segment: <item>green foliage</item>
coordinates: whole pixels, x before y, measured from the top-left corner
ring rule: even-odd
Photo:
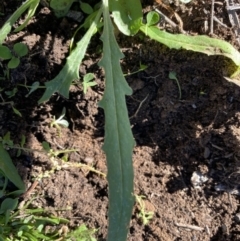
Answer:
[[[141,196],[135,195],[138,206],[139,204],[139,209],[140,211],[138,215],[138,216],[142,221],[143,225],[147,225],[152,218],[153,218],[154,214],[154,213],[150,211],[151,212],[146,211],[145,204],[143,198],[144,200],[145,196]]]
[[[109,8],[112,13],[113,18],[115,23],[120,31],[126,35],[133,35],[137,33],[141,25],[142,19],[142,9],[140,0],[120,0],[116,1],[114,0],[110,0],[109,3]]]
[[[75,0],[51,0],[50,2],[50,6],[54,11],[54,12],[57,17],[62,17],[66,16],[66,15],[68,12],[72,4]]]
[[[8,68],[11,69],[17,68],[20,63],[20,57],[21,57],[25,56],[28,52],[28,49],[26,45],[22,43],[15,43],[13,47],[13,54],[8,47],[1,45],[0,46],[0,58],[2,58],[4,60],[9,60],[8,64]]]
[[[86,2],[79,1],[80,7],[84,13],[89,14],[84,23],[77,29],[75,33],[80,29],[88,29],[83,37],[77,44],[74,49],[71,43],[70,50],[70,54],[63,68],[55,78],[45,83],[45,91],[39,102],[39,104],[49,100],[52,94],[56,92],[68,99],[69,93],[69,88],[73,81],[79,80],[79,67],[85,55],[89,43],[93,35],[103,26],[103,30],[101,38],[103,45],[103,57],[99,64],[104,68],[106,80],[105,81],[105,90],[103,98],[99,104],[104,109],[105,115],[105,137],[103,149],[106,153],[107,159],[109,191],[109,214],[108,241],[125,241],[127,237],[128,227],[130,220],[134,201],[133,192],[133,177],[132,152],[134,145],[125,99],[125,95],[131,95],[132,92],[125,79],[120,66],[120,60],[123,56],[114,36],[113,25],[110,17],[110,13],[118,29],[125,35],[134,35],[140,30],[152,39],[164,44],[170,48],[191,50],[209,55],[221,55],[231,59],[237,65],[236,70],[232,76],[237,75],[240,71],[240,53],[227,42],[203,36],[188,36],[181,34],[171,34],[161,30],[155,26],[159,20],[159,15],[154,12],[147,13],[147,24],[142,24],[142,9],[140,0],[102,0],[102,6],[99,10],[96,6],[93,7]],[[28,13],[25,21],[16,31],[22,29],[33,15],[40,0],[28,0],[22,4],[8,20],[0,30],[0,44],[2,44],[13,25],[22,14],[28,9]],[[4,148],[4,145],[13,145],[7,135],[4,141],[4,138],[0,145],[0,168],[3,174],[21,189],[25,189],[7,152]],[[75,0],[50,0],[50,6],[58,17],[65,16]],[[152,217],[153,213],[145,211],[145,207],[141,196],[135,196],[140,206],[140,212],[139,216],[145,225]],[[16,66],[17,62],[22,55],[16,53],[18,60],[5,46],[1,45],[0,50],[3,59],[13,59],[13,65],[11,62],[10,66]],[[86,93],[88,87],[96,84],[91,81],[93,76],[89,74],[83,78],[83,92]],[[51,125],[57,127],[68,124],[61,115],[58,119],[54,119]],[[49,154],[51,158],[56,157],[59,153],[51,150],[49,144],[43,143],[44,148]],[[26,225],[19,233],[20,236],[27,230],[28,236],[28,240],[32,240],[31,226]],[[178,85],[179,91],[179,96],[181,99],[181,89],[175,72],[169,72],[169,78],[175,80]],[[76,240],[94,240],[86,237],[85,239],[81,237],[80,233],[76,232],[74,233]],[[39,83],[35,82],[30,88],[30,94],[39,87]],[[78,231],[82,230],[84,231],[86,227],[80,227]],[[141,65],[140,69],[146,68],[146,66]],[[16,48],[18,52],[20,50],[24,52],[21,48]],[[190,0],[180,0],[187,3]],[[8,215],[8,221],[12,217]],[[15,93],[9,93],[10,96]]]
[[[103,57],[99,64],[104,68],[105,74],[105,90],[103,98],[99,104],[104,109],[105,115],[105,138],[103,148],[106,154],[107,158],[108,175],[107,176],[109,187],[109,224],[107,241],[122,241],[126,240],[130,220],[134,201],[133,192],[133,177],[132,154],[134,145],[134,141],[131,130],[125,99],[125,95],[131,95],[132,91],[125,79],[120,66],[120,60],[123,56],[118,46],[114,35],[112,23],[109,15],[108,0],[104,0],[103,5],[104,29],[101,38],[103,45]]]
[[[70,241],[74,240],[79,241],[97,241],[92,235],[97,231],[94,229],[89,229],[84,225],[82,225],[76,229],[71,231],[68,230],[67,226],[65,226],[69,221],[65,219],[53,216],[47,213],[41,208],[37,209],[33,209],[29,208],[32,200],[26,204],[21,207],[18,203],[18,199],[7,198],[1,203],[0,210],[0,241],[60,241],[58,240],[66,241]],[[52,227],[48,232],[45,228],[45,226]],[[62,227],[57,228],[59,224],[62,224]]]
[[[101,15],[101,11],[99,10],[97,15],[86,33],[83,37],[78,43],[76,47],[71,53],[71,54],[67,59],[67,61],[65,65],[58,75],[52,80],[48,82],[45,83],[46,89],[45,93],[44,94],[38,102],[39,104],[42,103],[50,98],[53,93],[57,92],[66,98],[68,98],[69,94],[69,90],[70,86],[75,79],[79,79],[79,66],[86,52],[87,48],[88,45],[92,36],[96,31],[97,27],[97,23],[98,23]]]
[[[79,241],[96,241],[96,240],[93,236],[93,234],[97,231],[96,229],[92,229],[92,230],[87,228],[83,223],[80,227],[75,230],[71,232],[66,236],[66,240],[64,241],[70,241],[74,240]]]
[[[2,143],[0,143],[0,169],[4,174],[15,186],[21,190],[25,190],[25,186],[19,175],[17,170],[12,161],[11,158],[8,153],[4,148]]]
[[[158,23],[160,19],[160,17],[158,13],[154,11],[152,11],[148,13],[146,18],[147,22],[146,25],[149,26],[154,25]]]
[[[181,100],[182,96],[181,88],[178,80],[176,76],[176,72],[173,71],[169,72],[169,77],[168,75],[169,79],[174,80],[175,80],[178,86],[179,94],[179,100]]]
[[[0,30],[0,44],[2,44],[5,39],[10,32],[12,27],[15,23],[28,8],[28,12],[24,22],[17,28],[13,31],[16,32],[17,32],[23,29],[27,24],[30,19],[34,14],[38,5],[40,0],[27,0],[18,8],[6,22]]]
[[[83,90],[84,94],[86,94],[89,87],[97,85],[98,84],[94,81],[90,81],[93,80],[95,77],[93,73],[89,73],[85,75],[83,79]]]
[[[146,24],[141,26],[140,30],[152,39],[153,39],[165,45],[170,48],[179,49],[184,49],[202,53],[209,55],[221,55],[231,59],[237,67],[235,71],[232,76],[236,76],[236,73],[238,73],[238,69],[240,65],[240,53],[230,44],[225,41],[211,38],[207,36],[190,36],[182,34],[172,34],[165,31],[160,30],[158,27],[154,26],[154,22],[151,17],[146,17],[151,21]]]
[[[55,128],[60,129],[60,126],[66,127],[66,129],[69,125],[68,121],[62,118],[66,117],[65,116],[66,112],[66,108],[64,107],[62,111],[62,113],[58,119],[54,118],[56,117],[54,116],[53,120],[50,124],[51,127],[57,127]]]
[[[82,11],[86,14],[90,15],[91,14],[94,12],[93,8],[87,3],[80,1],[80,7]]]

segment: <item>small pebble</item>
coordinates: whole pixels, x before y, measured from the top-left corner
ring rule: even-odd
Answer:
[[[84,160],[84,162],[88,164],[92,164],[94,160],[92,157],[86,157]]]
[[[234,218],[237,223],[240,223],[240,213],[237,213]]]
[[[204,150],[204,158],[207,159],[210,155],[210,151],[208,147],[205,147]]]
[[[192,104],[192,108],[196,109],[198,107],[194,104]]]
[[[191,182],[194,188],[200,188],[201,185],[209,179],[206,177],[206,176],[199,172],[193,172],[191,179]]]

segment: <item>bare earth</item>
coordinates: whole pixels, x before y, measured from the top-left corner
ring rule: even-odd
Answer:
[[[148,66],[146,70],[126,77],[133,90],[133,95],[126,98],[133,132],[136,142],[133,159],[135,172],[135,194],[145,196],[146,211],[154,211],[154,216],[145,227],[139,217],[139,205],[135,204],[128,241],[186,241],[190,240],[213,241],[240,240],[239,196],[240,192],[240,129],[240,86],[225,80],[227,61],[222,57],[209,57],[205,55],[181,50],[171,50],[140,35],[133,38],[125,37],[119,34],[118,41],[125,56],[122,63],[124,73],[130,73],[138,70],[140,62]],[[16,107],[22,114],[22,119],[14,114],[8,105],[0,105],[0,137],[10,131],[15,144],[19,142],[23,133],[27,138],[27,147],[40,150],[42,141],[48,142],[53,150],[78,149],[68,155],[68,167],[58,158],[59,169],[43,178],[32,194],[38,195],[33,205],[47,209],[53,214],[70,219],[72,228],[84,222],[88,227],[98,229],[96,236],[97,240],[105,240],[107,227],[108,188],[106,178],[85,167],[79,167],[79,163],[92,167],[97,171],[107,174],[104,154],[101,149],[104,133],[104,119],[103,110],[98,107],[98,101],[102,98],[104,89],[104,74],[97,64],[101,56],[101,41],[97,37],[92,41],[80,70],[81,75],[91,72],[95,74],[98,85],[89,90],[87,94],[83,94],[81,87],[72,86],[69,100],[65,99],[56,94],[44,105],[36,105],[43,92],[40,88],[26,99],[25,95],[29,92],[23,87],[18,87],[18,91],[12,99]],[[39,7],[36,15],[24,31],[10,35],[6,42],[9,47],[20,40],[29,46],[29,55],[22,59],[21,65],[11,73],[11,80],[2,81],[0,85],[12,90],[18,83],[30,85],[37,80],[42,84],[56,76],[63,65],[68,52],[70,39],[78,23],[66,18],[57,20],[48,8]],[[189,34],[209,34],[209,29],[205,32],[204,21],[210,21],[211,0],[204,1],[196,0],[185,6],[171,5],[183,20],[183,27]],[[19,158],[12,150],[11,155],[26,184],[30,186],[34,178],[52,168],[53,164],[49,156],[39,152],[23,153]],[[239,49],[235,34],[228,19],[225,3],[218,1],[215,6],[215,16],[223,22],[228,28],[223,27],[215,22],[213,36],[228,41]],[[50,126],[52,119],[61,115],[64,106],[66,110],[66,118],[70,124],[70,128],[61,128],[61,132]],[[4,1],[4,15],[0,19],[0,27],[16,7],[16,1]],[[183,96],[179,99],[178,83],[168,77],[170,71],[176,72]],[[152,8],[153,1],[144,1],[145,12]],[[164,23],[160,25],[168,30],[173,31],[169,25]],[[166,10],[159,7],[166,15],[170,15]],[[201,176],[204,180],[197,183]]]

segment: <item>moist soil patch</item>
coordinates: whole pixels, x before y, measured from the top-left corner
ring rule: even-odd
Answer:
[[[240,151],[240,87],[225,79],[227,62],[223,57],[216,56],[212,57],[182,50],[171,50],[141,35],[131,38],[118,34],[118,42],[125,56],[121,63],[125,74],[139,70],[140,63],[146,65],[147,69],[131,75],[127,75],[126,79],[133,90],[133,95],[126,97],[132,129],[136,143],[133,156],[133,162],[135,173],[135,194],[145,196],[144,202],[146,211],[155,213],[153,217],[145,226],[139,216],[140,208],[137,202],[134,207],[128,240],[134,241],[139,240],[150,241],[195,240],[210,241],[240,240],[239,198],[240,190]],[[17,86],[17,93],[11,99],[23,117],[16,116],[9,105],[0,105],[0,136],[4,136],[9,131],[15,143],[19,143],[22,135],[26,136],[27,148],[41,150],[43,141],[48,142],[52,150],[76,149],[67,155],[68,163],[61,161],[63,154],[54,159],[58,167],[41,181],[31,194],[37,197],[31,204],[35,207],[40,207],[58,216],[68,218],[72,228],[84,223],[90,228],[97,228],[96,240],[105,240],[107,232],[108,187],[106,179],[103,174],[107,173],[105,156],[102,150],[104,131],[104,111],[98,107],[98,102],[102,98],[104,89],[104,74],[97,64],[101,56],[101,43],[96,36],[91,43],[86,56],[80,68],[81,76],[92,71],[96,77],[97,86],[92,87],[84,96],[82,87],[77,85],[71,86],[69,99],[65,99],[55,93],[49,101],[41,105],[36,105],[43,92],[41,88],[27,97],[28,90],[18,84],[30,85],[37,80],[42,84],[55,77],[64,64],[67,55],[71,36],[79,25],[68,18],[57,19],[48,8],[39,7],[35,16],[24,30],[7,38],[6,43],[10,48],[15,42],[25,42],[30,50],[28,56],[22,59],[19,67],[11,71],[9,80],[1,80],[1,87],[10,90]],[[31,186],[36,177],[53,169],[54,165],[51,157],[40,152],[24,152],[17,158],[15,150],[10,150],[11,156],[27,186]],[[211,1],[194,1],[184,7],[174,3],[170,6],[183,18],[184,30],[191,34],[206,34],[205,20],[209,21],[209,14],[211,7]],[[231,28],[225,5],[218,2],[215,8],[215,14],[228,28],[215,24],[214,35],[233,44],[239,49],[234,32]],[[66,120],[70,123],[69,128],[51,128],[51,121],[61,115],[64,106],[66,110]],[[0,27],[17,6],[16,1],[3,1],[3,15],[0,20]],[[179,90],[177,81],[169,78],[170,72],[175,72],[180,86]],[[153,6],[152,1],[145,1],[145,12]],[[175,31],[164,22],[162,27]],[[6,92],[1,92],[2,98],[7,101]]]

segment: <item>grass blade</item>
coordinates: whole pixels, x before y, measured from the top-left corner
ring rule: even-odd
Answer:
[[[4,174],[15,186],[21,190],[25,190],[25,186],[18,173],[17,170],[13,164],[11,158],[6,150],[4,149],[2,144],[0,142],[0,168]]]

